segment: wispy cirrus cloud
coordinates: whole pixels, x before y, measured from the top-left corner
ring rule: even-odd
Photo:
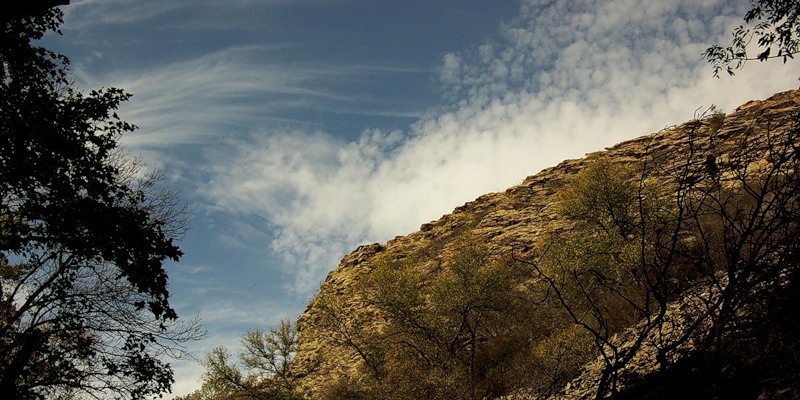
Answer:
[[[174,28],[185,28],[192,25],[195,29],[206,29],[214,25],[231,27],[230,23],[226,25],[223,17],[234,18],[236,13],[229,11],[244,8],[253,10],[255,14],[264,15],[261,11],[278,6],[297,3],[320,4],[335,2],[341,0],[231,0],[223,2],[211,0],[194,0],[190,2],[176,2],[152,0],[73,0],[69,6],[62,7],[69,29],[80,30],[93,26],[104,25],[125,25],[149,21],[173,12],[178,12],[195,16],[194,20],[201,23],[193,24],[183,24]],[[217,18],[207,19],[202,16],[214,16]]]
[[[336,90],[337,85],[376,81],[389,74],[421,73],[417,69],[390,67],[290,65],[262,62],[273,49],[260,46],[241,46],[226,49],[188,60],[142,69],[116,71],[106,75],[90,74],[78,63],[74,67],[80,85],[84,87],[118,86],[135,95],[122,108],[124,118],[135,122],[140,128],[138,132],[123,138],[123,143],[136,148],[206,142],[212,135],[216,138],[233,135],[252,126],[297,125],[314,127],[315,123],[300,117],[285,117],[293,111],[313,110],[340,113],[384,116],[417,117],[422,113],[405,109],[377,108],[371,106],[369,97],[355,97]]]
[[[132,0],[77,0],[70,2],[69,6],[62,7],[68,29],[83,29],[92,25],[117,24],[126,24],[148,20],[165,13],[180,9],[187,6],[178,2],[147,2]]]
[[[795,65],[751,64],[735,78],[714,79],[699,53],[710,43],[724,40],[733,27],[739,24],[746,2],[708,1],[614,0],[587,2],[530,0],[522,2],[519,17],[501,27],[501,37],[469,51],[444,54],[439,75],[452,103],[442,112],[419,120],[405,131],[365,130],[357,141],[346,142],[320,131],[257,131],[249,139],[232,141],[223,151],[215,152],[210,181],[203,189],[209,201],[241,215],[257,215],[268,220],[276,233],[270,249],[283,258],[295,280],[294,291],[308,293],[349,249],[360,243],[386,240],[397,234],[404,234],[485,192],[501,190],[550,165],[691,118],[696,108],[715,104],[728,110],[751,98],[760,98],[793,86],[800,71]]]

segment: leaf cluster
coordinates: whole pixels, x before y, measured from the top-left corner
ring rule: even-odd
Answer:
[[[726,47],[715,45],[706,49],[703,55],[712,65],[715,78],[723,70],[730,75],[734,75],[734,71],[743,67],[746,61],[757,60],[762,62],[773,58],[782,59],[785,64],[789,59],[793,59],[800,45],[800,2],[793,0],[751,0],[752,8],[745,14],[744,21],[752,27],[740,26],[734,30],[731,45]],[[748,48],[754,39],[758,47],[758,51],[755,56],[748,54]]]

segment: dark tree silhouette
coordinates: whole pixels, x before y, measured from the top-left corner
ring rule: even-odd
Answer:
[[[652,357],[660,374],[669,375],[682,368],[719,372],[700,385],[721,386],[712,390],[719,394],[729,385],[751,385],[747,390],[776,398],[796,398],[800,357],[790,338],[797,337],[796,319],[777,310],[792,310],[797,289],[800,206],[800,181],[797,174],[800,162],[800,114],[776,119],[763,117],[723,152],[707,144],[717,140],[710,128],[717,116],[684,124],[689,151],[644,157],[638,174],[626,173],[622,167],[600,162],[588,168],[564,190],[564,216],[576,222],[576,229],[551,242],[538,261],[523,261],[534,268],[568,316],[593,337],[603,363],[595,398],[624,397],[618,390],[635,382],[622,375],[637,358]],[[780,361],[780,366],[759,376],[737,370],[742,359],[752,369]],[[671,387],[675,398],[699,390],[684,381],[685,391]],[[740,392],[732,398],[752,398]]]
[[[136,128],[118,118],[114,110],[130,96],[120,89],[111,88],[82,93],[68,79],[68,58],[33,44],[48,31],[56,31],[62,20],[61,10],[49,7],[64,1],[32,2],[15,13],[4,13],[0,35],[0,393],[15,399],[71,397],[78,396],[140,398],[168,391],[173,380],[171,368],[160,357],[166,353],[181,353],[183,342],[201,336],[197,322],[181,323],[170,304],[164,261],[179,259],[182,254],[174,240],[185,228],[185,214],[171,192],[157,190],[157,176],[142,174],[141,165],[125,157],[117,147],[119,136]]]
[[[21,0],[17,0],[6,3],[6,8],[2,14],[0,14],[0,22],[5,23],[31,16],[37,16],[45,14],[53,7],[68,5],[70,0],[29,0],[25,1]]]
[[[740,26],[734,30],[731,45],[726,47],[715,45],[708,48],[703,54],[713,66],[715,76],[719,76],[720,71],[725,71],[730,75],[734,75],[734,71],[743,67],[746,62],[754,60],[763,61],[776,58],[782,59],[784,63],[793,58],[800,48],[800,1],[794,0],[751,0],[752,8],[745,14],[744,21],[748,24],[756,24],[750,27]],[[754,40],[758,46],[757,54],[748,53],[748,47]]]

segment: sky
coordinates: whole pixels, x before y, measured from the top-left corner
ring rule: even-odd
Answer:
[[[64,9],[63,35],[47,35],[42,45],[68,55],[76,83],[85,90],[112,86],[127,89],[134,97],[120,108],[120,116],[140,128],[120,140],[127,150],[142,157],[151,168],[164,170],[166,186],[178,190],[191,209],[191,228],[179,243],[185,254],[179,263],[169,265],[171,300],[181,317],[199,316],[210,337],[191,346],[198,357],[219,344],[238,352],[238,339],[246,330],[273,326],[283,317],[296,318],[340,259],[359,244],[382,242],[411,232],[487,192],[502,191],[541,169],[687,120],[712,105],[730,113],[741,103],[797,87],[800,70],[796,64],[750,62],[733,77],[715,78],[700,53],[711,44],[728,42],[749,6],[747,0],[381,0],[193,0],[74,0]],[[198,387],[202,368],[193,361],[172,361],[176,374],[175,395],[183,395]]]

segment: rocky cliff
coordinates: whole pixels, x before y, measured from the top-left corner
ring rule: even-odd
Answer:
[[[800,109],[800,91],[790,91],[777,94],[763,101],[750,101],[727,115],[716,114],[618,144],[599,152],[587,154],[585,158],[565,161],[554,167],[543,170],[501,193],[489,193],[458,207],[438,220],[423,224],[418,231],[405,236],[399,236],[385,243],[360,246],[342,259],[338,267],[329,273],[317,296],[298,320],[299,350],[295,360],[295,368],[311,372],[300,385],[309,393],[314,394],[321,383],[342,375],[347,375],[359,367],[360,360],[353,351],[332,340],[320,330],[322,314],[318,299],[324,297],[340,299],[341,312],[345,319],[342,323],[347,324],[347,316],[359,317],[372,312],[363,298],[357,295],[354,288],[375,267],[374,262],[378,256],[388,260],[417,259],[426,261],[417,266],[422,272],[432,270],[452,249],[454,239],[467,232],[485,242],[493,255],[501,257],[511,254],[523,258],[533,252],[542,235],[570,228],[570,224],[559,217],[556,211],[556,192],[591,160],[598,157],[607,157],[615,163],[636,163],[647,156],[686,153],[692,145],[692,151],[720,158],[737,143],[737,139],[747,132],[785,123]],[[659,173],[668,174],[676,167],[667,160]]]

